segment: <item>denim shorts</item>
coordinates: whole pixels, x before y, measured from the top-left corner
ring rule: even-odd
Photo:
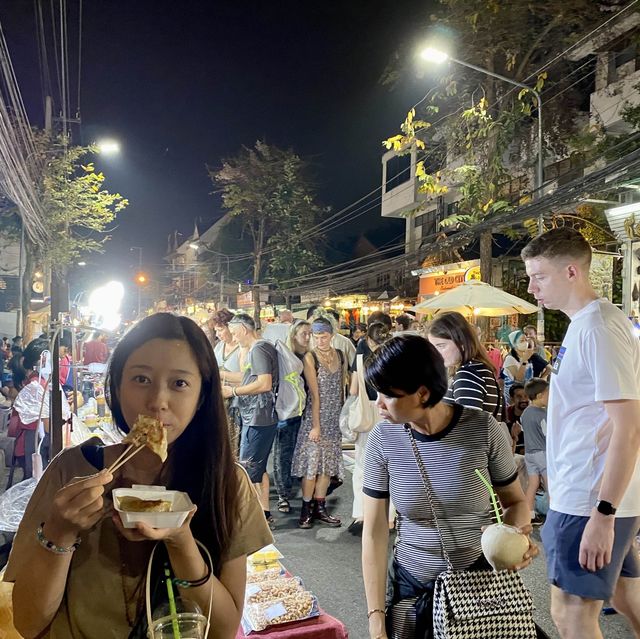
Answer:
[[[530,453],[525,453],[525,463],[528,476],[529,475],[546,475],[547,471],[546,455],[546,451],[537,451]]]
[[[548,578],[551,584],[570,594],[585,598],[606,601],[612,597],[619,577],[640,578],[640,549],[635,539],[640,529],[640,517],[616,518],[614,528],[615,532],[611,563],[600,570],[591,573],[581,567],[579,561],[579,550],[583,532],[590,517],[569,515],[549,510],[541,535],[546,556]]]
[[[240,461],[247,471],[252,482],[256,484],[261,483],[263,474],[266,472],[268,458],[270,454],[277,431],[277,423],[269,426],[243,426],[242,430],[240,448]]]

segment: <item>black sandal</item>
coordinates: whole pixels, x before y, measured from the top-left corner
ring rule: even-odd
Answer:
[[[291,507],[288,499],[284,498],[280,498],[277,505],[277,508],[279,512],[287,514],[291,512]]]

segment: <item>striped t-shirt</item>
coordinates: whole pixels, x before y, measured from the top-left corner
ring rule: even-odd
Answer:
[[[517,479],[517,470],[508,436],[493,417],[485,412],[454,404],[454,415],[450,424],[442,431],[432,436],[413,431],[434,495],[441,531],[454,568],[465,570],[481,556],[481,527],[492,523],[492,510],[489,493],[474,471],[477,467],[495,486],[508,485]],[[409,435],[404,425],[381,422],[370,431],[366,451],[363,492],[370,497],[381,499],[391,498],[398,514],[395,559],[417,579],[423,582],[433,579],[446,568],[437,531],[434,526],[421,476],[413,454]]]
[[[457,371],[454,376],[448,391],[444,399],[472,408],[483,410],[493,415],[497,414],[499,407],[499,388],[494,374],[482,361],[470,361],[463,364]]]

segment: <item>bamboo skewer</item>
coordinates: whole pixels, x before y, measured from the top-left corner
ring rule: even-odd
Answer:
[[[130,452],[134,445],[133,444],[129,444],[123,452],[108,468],[108,472],[113,473],[114,469],[123,458]]]
[[[121,462],[119,460],[110,467],[110,472],[113,473],[120,468],[129,461],[139,452],[146,446],[142,445],[134,449],[129,456],[123,457],[124,454],[120,456]]]

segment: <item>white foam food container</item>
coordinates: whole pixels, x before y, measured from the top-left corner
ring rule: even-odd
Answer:
[[[135,528],[138,522],[144,523],[154,528],[178,528],[183,524],[188,514],[194,506],[188,494],[180,491],[168,490],[164,487],[157,486],[134,485],[130,488],[117,488],[112,491],[114,507],[118,513],[125,528]],[[119,502],[120,497],[134,497],[144,500],[161,500],[171,502],[171,512],[134,512],[121,510]]]

